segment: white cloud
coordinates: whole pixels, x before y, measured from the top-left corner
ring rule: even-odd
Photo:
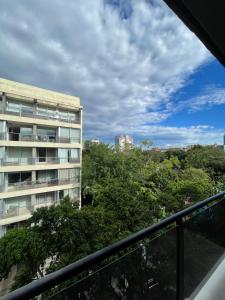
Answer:
[[[225,104],[225,88],[215,87],[211,86],[213,87],[208,87],[204,92],[203,90],[202,94],[189,100],[188,99],[187,106],[189,109],[189,111],[198,111],[204,108],[204,109],[209,108],[214,105],[218,105]]]
[[[144,126],[147,123],[157,123],[165,119],[173,112],[171,95],[185,84],[187,78],[199,66],[211,59],[210,54],[198,40],[165,5],[162,1],[131,0],[115,1],[110,0],[115,4],[120,2],[119,6],[109,4],[111,1],[96,0],[33,0],[25,1],[21,0],[13,1],[2,0],[0,15],[0,39],[1,43],[0,52],[0,64],[1,76],[73,94],[80,96],[84,109],[84,120],[85,128],[84,132],[87,137],[112,137],[121,132],[127,132],[144,137],[148,131],[156,136],[159,128],[173,136],[173,130],[169,128]],[[182,129],[175,129],[187,134],[192,131],[193,140],[197,139],[196,128]],[[184,141],[183,134],[177,135]],[[168,109],[161,109],[162,105]]]

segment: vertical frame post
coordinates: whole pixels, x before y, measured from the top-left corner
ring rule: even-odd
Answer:
[[[184,227],[182,218],[177,221],[176,222],[176,248],[176,274],[176,300],[183,300],[184,298]]]

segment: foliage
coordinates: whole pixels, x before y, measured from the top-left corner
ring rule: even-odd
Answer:
[[[38,209],[27,223],[26,228],[9,230],[4,237],[0,239],[0,279],[7,277],[12,266],[16,264],[20,266],[13,288],[23,285],[37,278],[62,267],[84,256],[149,225],[168,215],[205,198],[220,190],[224,187],[225,156],[222,150],[209,147],[195,147],[187,151],[176,149],[161,152],[150,150],[151,143],[144,141],[142,147],[123,152],[104,144],[97,144],[86,142],[83,154],[82,179],[82,208],[78,209],[68,198],[62,201],[60,205]]]

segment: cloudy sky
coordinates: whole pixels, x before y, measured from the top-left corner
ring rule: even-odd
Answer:
[[[103,141],[113,143],[115,134],[132,134],[137,143],[143,139],[151,139],[155,146],[184,145],[196,143],[222,143],[225,124],[225,70],[212,56],[209,52],[169,9],[161,0],[20,0],[12,1],[0,0],[0,76],[9,79],[79,96],[84,107],[84,138],[99,138]]]

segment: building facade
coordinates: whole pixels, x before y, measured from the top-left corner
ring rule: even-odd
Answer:
[[[128,148],[128,149],[132,148],[133,144],[133,138],[131,136],[127,135],[119,135],[115,137],[115,145],[118,146],[120,151],[123,151]]]
[[[0,78],[0,237],[10,228],[21,226],[25,220],[29,218],[36,209],[40,207],[56,204],[67,195],[80,206],[80,190],[82,134],[82,109],[79,98],[19,83]]]

